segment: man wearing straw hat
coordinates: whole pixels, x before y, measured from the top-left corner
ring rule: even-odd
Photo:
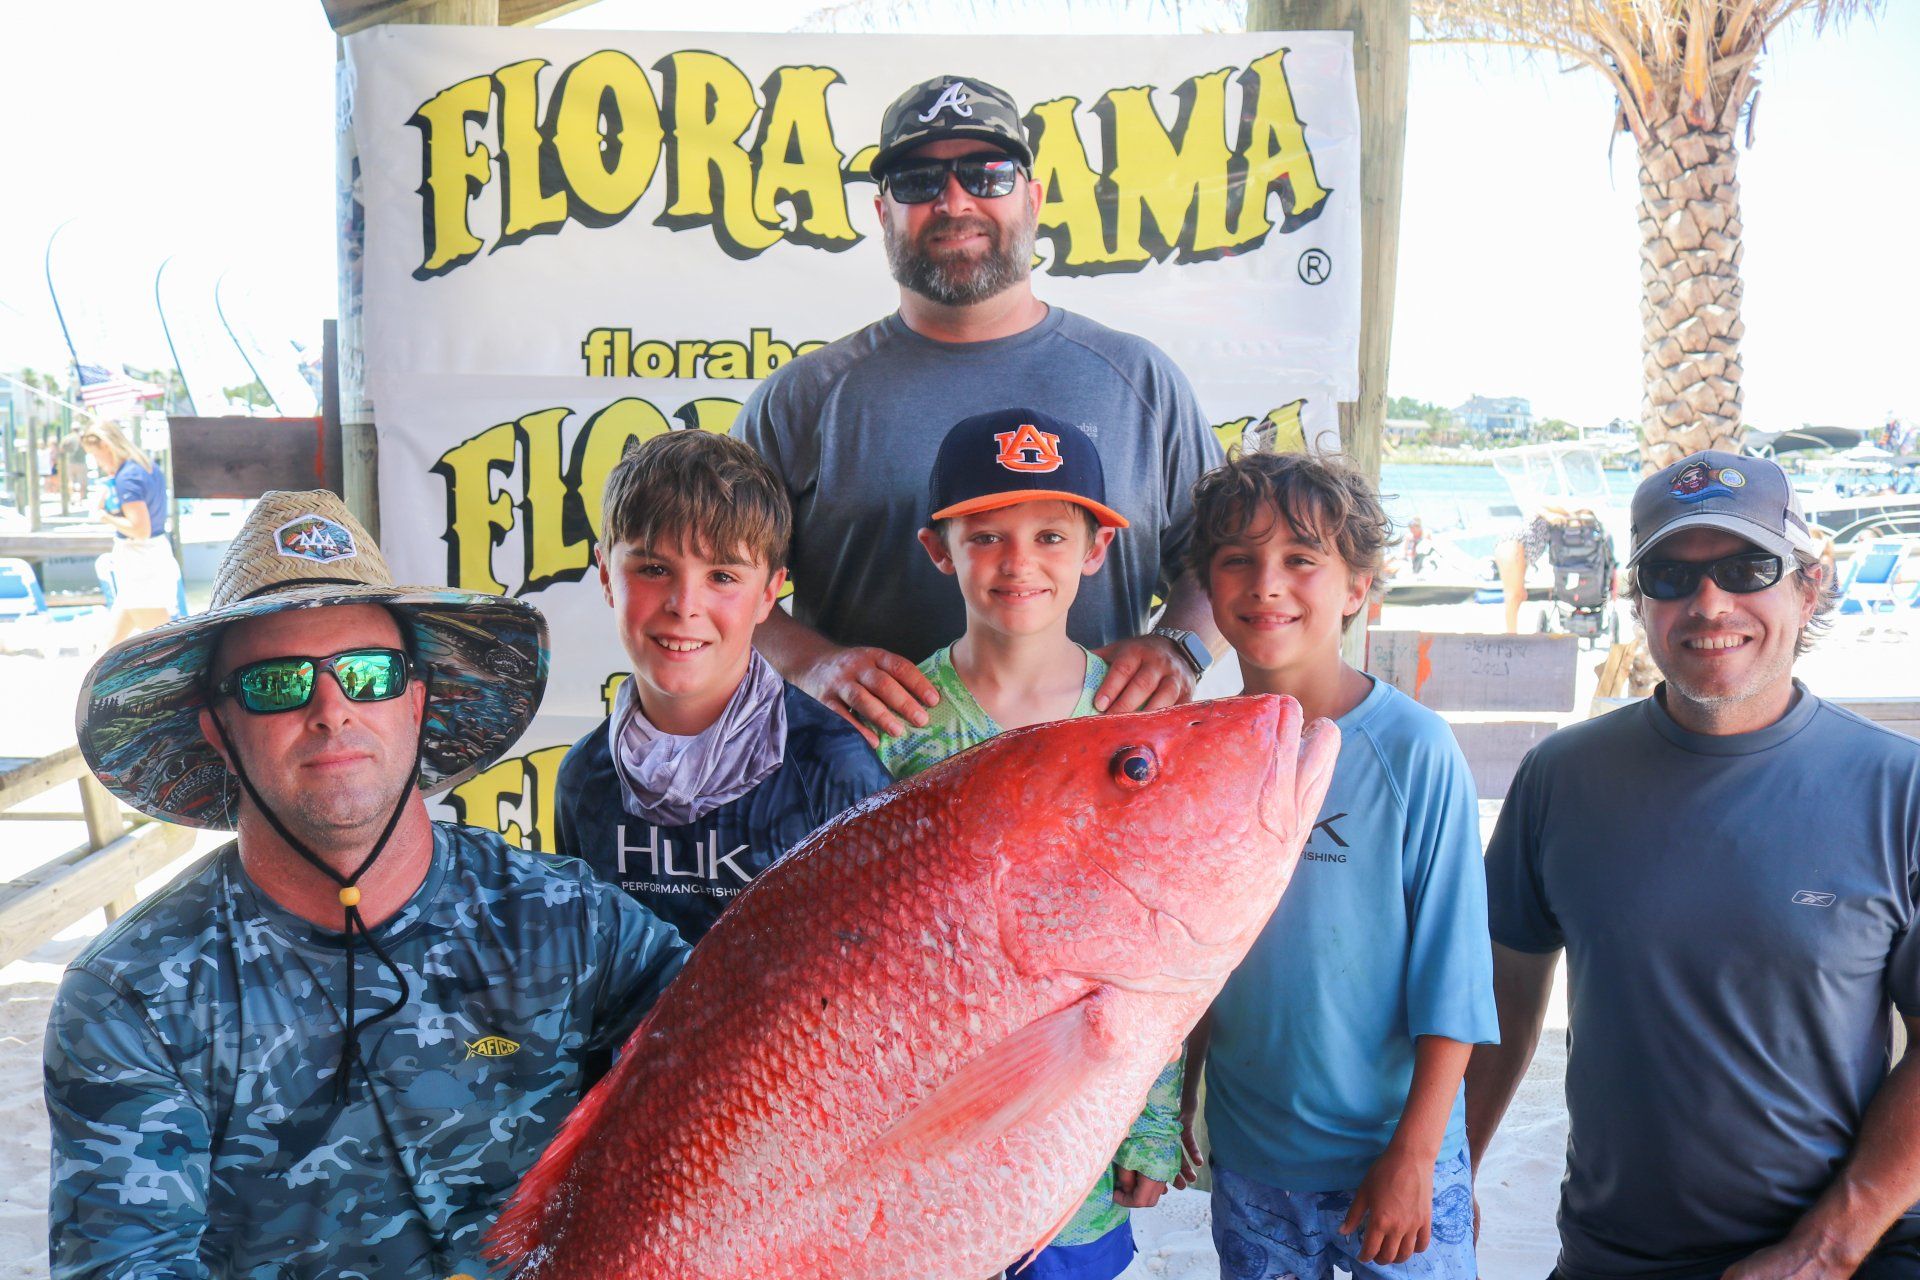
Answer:
[[[588,1083],[582,1064],[623,1040],[685,959],[676,933],[578,863],[520,853],[489,832],[429,820],[422,794],[455,785],[497,760],[532,720],[546,677],[546,630],[539,612],[520,600],[393,584],[381,553],[332,493],[268,493],[219,566],[211,611],[146,633],[105,653],[82,686],[76,730],[89,765],[114,794],[158,820],[238,831],[235,840],[111,927],[65,973],[46,1035],[46,1092],[53,1133],[50,1227],[53,1276],[484,1276],[478,1238]]]

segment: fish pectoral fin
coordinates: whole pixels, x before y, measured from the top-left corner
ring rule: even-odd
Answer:
[[[1091,1065],[1111,1055],[1101,1026],[1105,990],[1097,990],[1070,1005],[1033,1022],[974,1059],[874,1141],[872,1153],[897,1153],[908,1159],[924,1158],[945,1149],[986,1145],[1029,1120],[1054,1109],[1078,1092]]]
[[[1071,1222],[1082,1206],[1086,1197],[1084,1195],[1075,1200],[1064,1216],[1027,1249],[1024,1255],[1029,1265],[1034,1258],[1050,1245],[1053,1241]],[[1010,1271],[1009,1275],[1017,1278],[1027,1270],[1027,1266],[1023,1265],[1017,1269]]]

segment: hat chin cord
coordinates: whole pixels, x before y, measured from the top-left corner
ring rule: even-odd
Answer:
[[[420,728],[411,769],[382,832],[363,860],[350,875],[343,875],[292,833],[262,798],[251,781],[217,712],[207,708],[233,772],[251,801],[286,845],[339,886],[338,898],[345,914],[344,951],[347,984],[343,1025],[343,1043],[336,1076],[336,1100],[345,1100],[353,1066],[372,1084],[372,1078],[359,1049],[360,1033],[401,1010],[412,998],[408,979],[372,934],[359,907],[361,896],[358,884],[384,850],[417,787],[428,722],[428,707],[423,701]],[[397,983],[401,993],[390,1005],[360,1022],[356,1022],[355,939],[356,932]]]

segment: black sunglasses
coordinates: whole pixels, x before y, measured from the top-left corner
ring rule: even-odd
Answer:
[[[1697,590],[1702,578],[1710,576],[1720,590],[1733,594],[1752,594],[1768,589],[1781,581],[1784,569],[1783,557],[1766,552],[1748,552],[1708,562],[1645,560],[1636,567],[1636,577],[1641,592],[1646,598],[1662,601],[1676,601],[1691,597]]]
[[[1019,161],[1005,155],[968,155],[959,158],[911,160],[889,169],[882,177],[882,186],[900,204],[922,204],[934,200],[945,187],[948,173],[956,176],[963,191],[976,198],[998,198],[1011,194],[1024,170]]]
[[[404,651],[387,648],[368,648],[343,651],[327,657],[283,656],[247,664],[232,671],[213,688],[216,694],[234,697],[249,713],[269,714],[299,709],[310,702],[320,672],[330,672],[346,698],[357,703],[389,700],[405,692],[409,678],[409,661]]]

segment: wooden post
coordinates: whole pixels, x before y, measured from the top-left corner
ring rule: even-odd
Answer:
[[[1361,124],[1362,280],[1359,401],[1339,406],[1342,448],[1376,484],[1380,480],[1402,185],[1410,37],[1410,0],[1248,0],[1247,30],[1345,30],[1354,33],[1354,55]]]
[[[29,477],[27,509],[29,532],[38,532],[42,527],[42,492],[45,478],[41,475],[40,438],[38,426],[30,408],[27,418],[28,477]]]
[[[352,87],[343,74],[337,78],[336,117],[336,196],[343,237],[338,243],[339,297],[338,344],[339,414],[342,448],[342,496],[348,507],[376,541],[380,538],[376,409],[366,398],[362,336],[362,261],[364,220],[357,192],[358,157],[353,135]],[[500,0],[429,0],[425,2],[354,4],[335,0],[327,5],[330,20],[340,34],[379,24],[495,26],[500,22]],[[336,42],[337,57],[344,58],[343,46]]]
[[[105,848],[125,832],[126,820],[118,802],[90,772],[82,774],[78,781],[80,792],[83,818],[87,830],[89,847],[94,850]],[[104,904],[105,916],[109,924],[137,904],[136,887],[130,883]]]
[[[1402,186],[1411,19],[1410,0],[1248,0],[1248,31],[1344,30],[1352,32],[1361,135],[1362,295],[1358,401],[1339,404],[1340,435],[1344,452],[1376,486],[1380,481]],[[1343,635],[1342,656],[1351,666],[1365,666],[1367,627],[1356,624]]]

